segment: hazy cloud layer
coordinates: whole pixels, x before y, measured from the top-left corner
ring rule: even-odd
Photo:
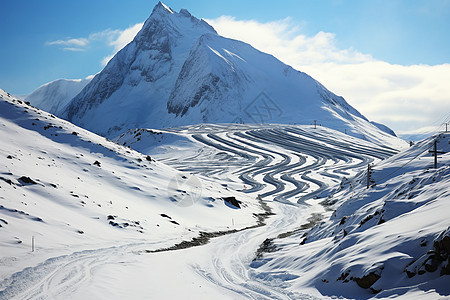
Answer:
[[[100,43],[112,48],[112,54],[102,59],[102,65],[106,65],[107,62],[121,49],[132,40],[137,33],[142,27],[144,23],[138,23],[123,30],[117,30],[107,29],[103,31],[90,34],[88,37],[76,38],[69,38],[62,40],[50,41],[45,43],[45,45],[50,46],[59,46],[62,50],[79,52],[80,51],[85,51],[89,49],[93,43]]]
[[[221,35],[247,42],[259,50],[269,53],[298,70],[306,72],[318,80],[334,93],[341,95],[369,119],[386,124],[399,133],[406,133],[427,130],[434,130],[450,117],[450,64],[437,65],[433,66],[425,65],[416,65],[408,66],[396,65],[374,59],[371,55],[358,52],[354,49],[340,49],[336,47],[335,39],[340,38],[331,33],[320,32],[313,36],[307,36],[301,33],[299,27],[288,18],[282,20],[266,23],[261,23],[253,20],[242,21],[226,15],[216,19],[206,21],[214,27]]]

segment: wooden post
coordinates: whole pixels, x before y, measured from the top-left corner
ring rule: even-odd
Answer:
[[[368,190],[370,185],[370,181],[371,169],[370,164],[368,164],[367,171],[367,188]]]
[[[435,140],[434,143],[434,168],[437,169],[437,140]]]
[[[443,154],[446,152],[438,151],[437,150],[437,141],[438,143],[437,138],[434,142],[434,145],[433,150],[429,150],[429,152],[434,154],[434,168],[437,169],[438,154]]]

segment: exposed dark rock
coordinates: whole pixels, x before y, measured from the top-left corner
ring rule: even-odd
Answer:
[[[260,259],[263,257],[263,253],[269,253],[277,251],[278,249],[274,243],[273,240],[275,239],[270,239],[268,238],[263,241],[263,242],[259,247],[256,252],[256,255],[253,261]]]
[[[353,278],[354,281],[361,287],[366,289],[371,287],[381,276],[375,273],[376,272],[372,272],[360,278],[354,277]]]
[[[0,180],[2,180],[9,184],[10,185],[14,185],[14,183],[9,179],[2,177],[0,177]]]
[[[101,167],[101,163],[100,162],[96,160],[93,164],[93,165],[97,165],[95,166]]]
[[[238,208],[242,208],[241,207],[240,205],[242,202],[238,200],[233,196],[229,196],[231,197],[223,197],[222,199],[226,202]]]
[[[373,218],[373,215],[370,215],[368,216],[361,221],[359,227],[360,225],[360,227]]]
[[[426,271],[429,272],[435,272],[442,261],[438,255],[431,255],[426,261],[424,265]]]
[[[342,280],[342,281],[346,279],[348,277],[349,273],[350,272],[344,272],[346,273],[341,273],[341,274],[337,279],[337,281]]]
[[[410,278],[417,274],[422,275],[428,272],[432,273],[438,270],[441,265],[440,276],[446,275],[450,275],[450,230],[448,229],[439,236],[439,237],[434,240],[432,248],[428,252],[412,262],[405,269],[406,274]],[[424,248],[427,244],[426,240],[422,240],[420,245]]]
[[[446,275],[450,275],[450,257],[446,259],[448,260],[443,264],[440,274],[440,276]]]
[[[37,184],[37,182],[36,182],[29,177],[25,176],[23,176],[18,179],[21,183],[26,184]]]
[[[416,274],[415,273],[408,270],[405,270],[408,277],[409,278],[411,278],[415,276]]]

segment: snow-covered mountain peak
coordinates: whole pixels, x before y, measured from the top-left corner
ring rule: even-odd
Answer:
[[[62,116],[72,122],[99,134],[113,138],[132,128],[152,128],[157,129],[203,123],[244,123],[317,124],[372,141],[381,133],[384,137],[375,141],[384,144],[393,136],[384,135],[385,130],[376,127],[341,97],[336,96],[311,77],[286,65],[270,54],[264,53],[243,42],[220,36],[208,23],[193,16],[185,9],[176,12],[159,2],[134,40],[115,55],[108,64],[71,102]]]
[[[213,27],[206,22],[191,15],[189,11],[185,9],[181,9],[179,13],[175,12],[169,7],[161,2],[159,2],[154,8],[150,16],[146,21],[141,32],[151,32],[158,31],[170,34],[174,34],[174,33],[187,35],[195,33],[191,31],[201,31],[197,33],[209,32],[217,34]],[[144,36],[148,36],[145,34],[139,34],[136,36]]]
[[[174,13],[172,9],[160,1],[159,1],[157,5],[154,8],[152,12],[152,14],[155,13],[168,13],[172,14]]]

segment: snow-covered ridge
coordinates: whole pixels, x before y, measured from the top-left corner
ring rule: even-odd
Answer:
[[[90,82],[91,78],[87,78],[85,79],[59,79],[43,85],[25,97],[24,101],[29,101],[33,105],[45,111],[51,112],[56,115],[61,115],[65,110],[70,101]]]

